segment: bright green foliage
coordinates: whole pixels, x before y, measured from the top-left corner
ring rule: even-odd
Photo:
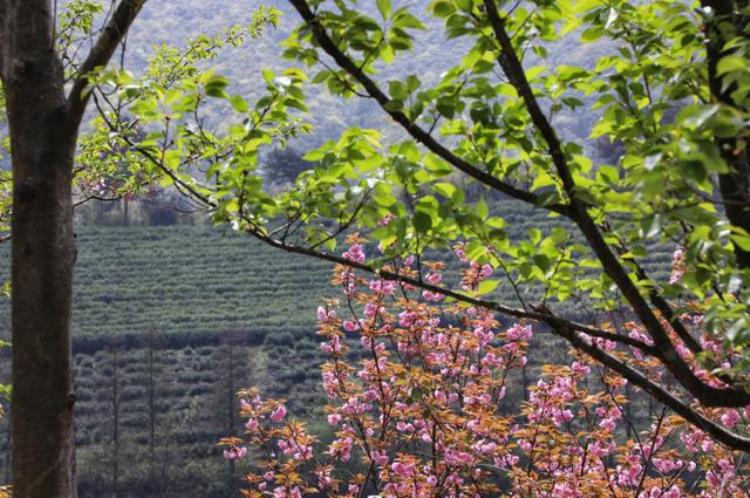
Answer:
[[[221,34],[211,37],[200,35],[192,39],[181,50],[165,45],[157,47],[142,77],[137,77],[122,68],[104,71],[95,76],[92,83],[97,89],[94,94],[94,104],[99,112],[79,141],[77,185],[83,198],[132,196],[143,192],[156,184],[168,185],[176,181],[167,177],[156,167],[155,158],[176,175],[185,174],[179,170],[192,161],[225,153],[221,144],[211,142],[216,137],[203,127],[205,100],[213,97],[226,98],[237,112],[248,112],[247,103],[239,96],[229,97],[226,91],[228,80],[208,70],[198,68],[213,60],[226,47],[238,47],[261,34],[265,26],[275,26],[278,21],[279,11],[260,7],[249,26],[231,26]],[[239,141],[242,131],[235,131],[225,138]],[[169,154],[160,155],[160,150],[172,147]]]
[[[503,23],[515,46],[530,48],[536,56],[526,67],[526,79],[550,116],[590,109],[600,116],[590,138],[605,137],[625,149],[617,164],[595,164],[580,143],[562,142],[562,149],[576,187],[569,193],[551,162],[547,140],[535,125],[513,83],[496,78],[499,52],[482,1],[436,1],[429,6],[432,14],[444,20],[448,39],[464,39],[472,44],[465,57],[432,88],[424,88],[415,74],[384,83],[383,111],[402,112],[409,124],[436,131],[433,136],[449,145],[452,155],[513,185],[527,186],[541,208],[570,201],[571,194],[584,205],[645,296],[652,290],[691,305],[683,311],[706,311],[707,331],[743,350],[750,339],[746,331],[748,273],[735,263],[735,249],[749,247],[748,233],[725,218],[715,178],[728,170],[715,137],[741,136],[747,119],[748,69],[745,38],[730,39],[717,68],[724,87],[733,86],[734,106],[714,101],[708,87],[704,23],[723,22],[685,2],[540,2],[527,6],[501,1]],[[465,241],[472,257],[505,267],[518,284],[538,283],[548,288],[550,296],[562,300],[575,297],[594,309],[619,310],[625,303],[614,294],[611,279],[595,275],[602,265],[563,222],[550,231],[534,230],[526,240],[508,240],[501,215],[489,219],[485,202],[468,202],[459,186],[444,181],[451,168],[412,139],[374,152],[370,132],[352,130],[338,142],[308,156],[336,166],[340,177],[359,176],[358,188],[374,187],[374,194],[359,218],[387,248],[385,256],[421,251],[425,247]],[[361,13],[322,4],[315,16],[341,52],[366,74],[377,74],[378,59],[389,62],[380,39],[390,40],[388,23],[361,19]],[[635,276],[635,267],[647,254],[647,245],[653,242],[686,248],[684,277],[676,283]],[[560,42],[564,36],[579,36],[583,42],[604,44],[612,48],[585,67],[544,65],[547,45]],[[311,30],[303,27],[290,39],[287,54],[308,65],[322,58]],[[357,92],[373,93],[352,80],[351,70],[324,71],[329,90],[348,98]],[[397,216],[397,222],[377,228],[376,221],[389,212]],[[399,39],[408,39],[422,23],[405,24]],[[359,167],[360,155],[377,170]],[[397,47],[408,48],[410,43],[398,41]]]
[[[177,55],[157,56],[149,78],[136,82],[123,75],[104,80],[146,131],[145,138],[132,141],[130,150],[145,157],[144,170],[167,175],[164,181],[213,211],[214,220],[284,245],[295,244],[332,251],[341,228],[358,226],[381,244],[384,259],[463,242],[471,259],[503,269],[505,285],[543,287],[544,303],[572,300],[592,311],[609,312],[629,307],[621,291],[629,278],[645,301],[653,294],[674,301],[673,313],[706,313],[706,332],[742,352],[750,338],[746,332],[748,273],[737,264],[738,249],[750,248],[750,234],[726,218],[716,178],[730,171],[720,140],[731,137],[742,152],[748,82],[744,39],[711,11],[678,1],[632,2],[574,1],[500,2],[496,20],[487,12],[487,2],[469,0],[432,2],[427,13],[443,23],[447,43],[465,47],[464,56],[429,86],[414,73],[379,81],[380,70],[412,48],[421,31],[438,27],[422,21],[423,12],[381,0],[367,13],[346,2],[292,2],[306,20],[285,42],[287,57],[315,70],[311,81],[344,98],[372,97],[404,130],[403,140],[386,144],[380,131],[352,128],[304,157],[320,166],[298,178],[295,187],[272,198],[263,188],[258,166],[260,152],[310,129],[303,121],[305,72],[295,68],[278,75],[265,71],[266,93],[252,104],[230,92],[229,81],[198,66],[204,55],[187,58],[186,69],[172,85],[157,83]],[[522,239],[509,239],[503,214],[491,212],[494,195],[456,181],[458,169],[484,183],[549,213],[553,227],[533,229]],[[608,140],[623,150],[613,165],[594,161],[590,145],[567,141],[554,131],[555,119],[585,110],[598,116],[589,137]],[[652,244],[684,248],[684,276],[671,282],[639,271]],[[573,37],[601,47],[586,65],[547,64],[548,48]],[[727,39],[714,73],[705,46],[714,27]],[[599,248],[614,255],[619,269],[611,267],[576,228],[582,224],[599,233]],[[211,104],[238,116],[213,127],[200,116]],[[719,99],[708,83],[716,76],[730,96]],[[525,61],[514,69],[510,46]],[[378,223],[389,214],[396,217],[389,225]],[[616,272],[629,277],[612,280]],[[492,297],[489,287],[479,291]]]

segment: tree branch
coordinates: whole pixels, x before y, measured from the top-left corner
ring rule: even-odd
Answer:
[[[273,247],[290,253],[304,255],[350,267],[378,276],[386,280],[397,281],[447,296],[462,302],[478,306],[509,316],[546,323],[552,332],[566,339],[575,348],[587,354],[606,367],[622,376],[651,395],[655,399],[671,409],[689,423],[708,433],[715,439],[733,449],[750,452],[750,439],[734,434],[718,424],[710,420],[627,364],[593,345],[579,334],[610,340],[639,349],[647,354],[658,357],[659,350],[626,336],[622,336],[600,329],[572,321],[541,311],[526,311],[505,306],[501,304],[476,298],[431,284],[396,272],[382,270],[363,263],[358,263],[336,255],[298,246],[290,245],[267,236],[255,228],[245,230],[252,236]]]
[[[389,109],[390,100],[372,79],[370,78],[335,44],[308,5],[305,0],[289,0],[305,22],[309,25],[318,44],[336,63],[340,67],[362,85],[369,96],[373,98],[388,115],[408,132],[415,140],[462,172],[484,184],[489,186],[511,197],[539,207],[538,196],[501,180],[459,157],[454,154],[401,112]],[[549,210],[565,216],[569,216],[569,206],[562,204],[555,204],[544,207]]]
[[[564,327],[556,327],[556,332],[567,339],[570,344],[577,349],[584,352],[601,364],[625,378],[648,393],[655,399],[668,407],[688,422],[704,431],[723,444],[733,449],[745,452],[750,452],[750,438],[740,436],[729,431],[720,425],[708,419],[661,387],[651,381],[643,374],[621,361],[592,345],[573,331]]]
[[[147,0],[121,0],[118,6],[89,53],[86,59],[80,67],[78,76],[73,85],[68,98],[68,102],[71,118],[77,126],[82,118],[89,96],[86,90],[89,83],[89,73],[97,68],[106,66],[134,20]]]
[[[603,270],[614,282],[653,339],[655,347],[659,350],[659,357],[678,382],[705,406],[738,407],[750,404],[750,393],[737,389],[718,389],[701,381],[677,352],[666,331],[653,311],[603,237],[599,229],[587,210],[587,205],[576,197],[576,186],[559,137],[539,105],[511,40],[505,29],[505,22],[500,16],[494,0],[482,0],[490,23],[501,50],[498,61],[505,74],[524,103],[533,123],[546,142],[548,151],[570,201],[570,214],[599,260]]]
[[[431,284],[417,278],[391,271],[383,270],[374,266],[355,262],[334,254],[301,246],[293,245],[267,235],[257,227],[251,226],[244,231],[261,241],[273,247],[290,253],[302,255],[346,266],[378,276],[386,280],[390,280],[399,282],[432,292],[442,294],[455,300],[494,311],[504,315],[520,319],[526,319],[558,326],[564,326],[592,337],[601,338],[639,349],[647,355],[658,357],[658,351],[654,347],[632,338],[566,319],[545,311],[531,311],[509,307],[496,302],[480,299],[443,287]]]

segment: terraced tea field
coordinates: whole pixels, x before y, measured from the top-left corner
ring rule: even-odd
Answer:
[[[330,264],[275,251],[249,238],[204,227],[107,227],[81,226],[77,233],[79,252],[76,271],[74,320],[77,409],[78,458],[82,497],[170,496],[191,497],[233,496],[240,470],[223,461],[215,444],[218,438],[241,428],[233,393],[245,386],[258,383],[267,393],[289,398],[291,413],[307,418],[321,409],[323,398],[318,388],[320,353],[315,333],[315,310],[324,297],[336,294],[330,285]],[[511,237],[521,237],[532,225],[545,227],[550,221],[517,209],[516,205],[501,202],[494,207],[507,219]],[[565,348],[547,344],[531,357],[530,367],[552,360],[551,353],[564,354]],[[665,275],[668,250],[653,248],[650,265],[659,278]],[[0,435],[0,475],[8,477],[6,427]],[[511,286],[500,286],[493,297],[513,303]],[[0,323],[6,335],[9,318],[7,302],[0,307]],[[0,268],[0,280],[8,278],[7,263]],[[7,378],[7,355],[0,366]],[[548,335],[540,334],[540,341],[551,341]]]

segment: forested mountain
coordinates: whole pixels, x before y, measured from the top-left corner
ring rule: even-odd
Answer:
[[[261,71],[266,68],[279,71],[296,65],[282,57],[285,49],[283,42],[291,30],[300,24],[300,19],[288,2],[283,0],[226,2],[219,0],[174,3],[167,0],[149,0],[140,18],[131,30],[124,66],[138,75],[154,52],[154,47],[161,44],[179,46],[198,34],[217,35],[233,24],[249,24],[254,12],[261,6],[272,7],[282,12],[279,27],[265,31],[262,36],[249,40],[245,46],[223,50],[214,62],[217,71],[231,80],[231,91],[251,97],[259,95],[264,86]],[[412,6],[415,14],[422,13],[421,19],[428,28],[414,33],[414,49],[389,65],[380,64],[379,80],[386,82],[395,76],[418,75],[424,87],[436,83],[444,71],[460,63],[466,52],[466,43],[446,39],[440,21],[427,14],[428,0],[417,0],[417,2],[393,2],[395,8],[402,4]],[[311,84],[307,87],[310,111],[308,118],[314,127],[313,132],[292,143],[302,148],[318,145],[326,140],[335,139],[345,128],[353,126],[379,129],[395,140],[404,139],[401,133],[370,98],[356,98],[346,101],[330,95],[323,87]],[[543,62],[529,50],[524,63],[528,67],[569,65],[585,67],[612,48],[604,43],[582,45],[575,33],[563,41],[549,44],[547,58]],[[596,118],[596,112],[556,115],[563,136],[584,142]],[[377,18],[375,1],[364,1],[359,7]]]

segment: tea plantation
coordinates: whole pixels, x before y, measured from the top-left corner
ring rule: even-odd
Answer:
[[[324,298],[336,295],[330,284],[331,265],[318,261],[275,251],[247,237],[199,226],[176,225],[165,227],[113,227],[79,226],[77,233],[79,251],[76,274],[74,312],[78,455],[81,497],[190,497],[235,496],[241,471],[225,462],[215,444],[221,436],[242,431],[234,393],[240,388],[256,384],[269,394],[289,398],[291,413],[306,418],[320,412],[325,399],[318,388],[320,355],[315,329],[315,310]],[[508,220],[511,236],[520,237],[532,226],[546,226],[550,221],[519,209],[514,203],[501,202],[494,206]],[[539,344],[529,366],[553,360],[552,355],[563,354],[566,348]],[[4,426],[0,435],[0,476],[8,477],[7,432]],[[663,268],[657,274],[663,277],[668,259],[666,248],[654,250],[651,258]],[[493,297],[513,303],[512,288],[503,285]],[[1,325],[7,336],[8,306],[5,301],[0,309]],[[6,354],[1,364],[7,379],[9,361]],[[8,278],[7,262],[0,268],[2,281]],[[521,382],[514,399],[521,398]],[[541,333],[539,341],[553,340]],[[317,427],[325,438],[326,428]]]

